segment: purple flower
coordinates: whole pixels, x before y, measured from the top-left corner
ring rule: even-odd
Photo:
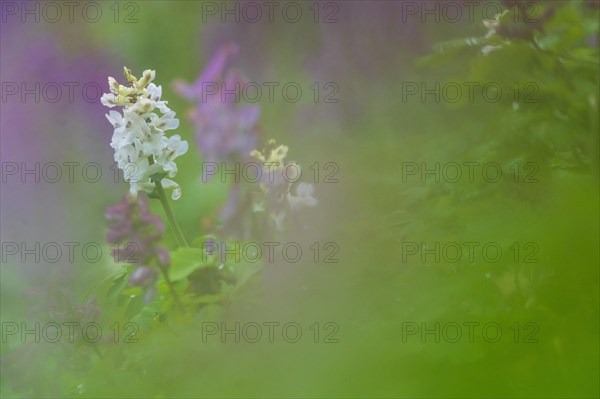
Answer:
[[[159,217],[150,213],[148,207],[148,200],[140,194],[136,199],[126,196],[121,203],[108,207],[106,211],[106,219],[111,223],[105,237],[108,242],[117,246],[113,250],[113,256],[120,261],[130,263],[137,266],[129,278],[130,285],[141,287],[144,291],[144,298],[146,302],[151,301],[156,293],[155,284],[158,274],[157,269],[149,266],[154,261],[161,269],[169,266],[169,255],[166,249],[158,247],[157,243],[162,237],[164,230],[164,225]]]
[[[156,294],[156,289],[155,285],[158,273],[156,269],[146,266],[139,267],[130,275],[129,280],[130,285],[135,286],[141,287],[144,291],[144,301],[148,303],[153,299]]]
[[[127,197],[121,203],[108,207],[106,211],[106,217],[110,224],[109,228],[106,234],[106,240],[110,243],[118,246],[113,250],[113,255],[118,259],[133,263],[145,263],[157,255],[157,249],[154,244],[161,238],[164,231],[164,225],[159,217],[150,213],[148,209],[147,199],[143,196],[139,196],[137,200]],[[132,254],[131,245],[135,249]]]
[[[247,81],[243,74],[239,71],[234,69],[226,69],[227,62],[240,51],[236,44],[230,43],[220,48],[195,83],[191,85],[187,85],[181,81],[175,81],[175,90],[184,97],[193,100],[196,104],[190,119],[195,124],[197,145],[206,162],[245,162],[249,160],[249,153],[257,146],[258,138],[257,122],[260,115],[260,110],[259,106],[239,104],[240,92]],[[204,182],[209,177],[205,176]]]
[[[239,52],[239,47],[234,43],[228,43],[220,48],[215,56],[211,60],[195,83],[191,85],[187,85],[182,80],[177,80],[174,84],[175,90],[184,97],[190,100],[194,100],[196,101],[201,98],[204,88],[207,83],[216,83],[222,79],[222,75],[225,65],[229,58],[238,54]]]
[[[156,275],[156,270],[147,266],[141,266],[136,269],[129,277],[129,283],[133,286],[140,286],[145,287],[152,284]]]
[[[175,90],[184,97],[195,102],[195,107],[190,118],[196,129],[196,143],[206,162],[230,164],[235,163],[245,163],[251,161],[250,152],[258,146],[258,121],[260,114],[259,106],[240,104],[241,92],[248,79],[238,70],[227,67],[228,62],[239,53],[239,47],[232,42],[221,47],[210,61],[195,83],[187,85],[181,81],[175,81]],[[223,226],[233,226],[242,215],[245,202],[242,198],[239,185],[233,184],[230,190],[229,199],[223,207],[219,216]],[[206,182],[212,175],[208,175],[208,168],[203,168],[205,172],[202,181]]]

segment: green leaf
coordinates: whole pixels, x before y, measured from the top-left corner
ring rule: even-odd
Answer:
[[[217,236],[213,234],[207,234],[199,236],[193,239],[190,245],[193,247],[197,247],[205,249],[206,242],[209,241],[219,242],[219,240]],[[207,255],[208,260],[214,259],[214,255],[208,255],[207,253],[206,257]]]
[[[115,296],[115,292],[118,291],[120,286],[122,290],[123,282],[128,280],[124,279],[128,274],[127,268],[123,267],[109,275],[101,281],[95,286],[88,290],[85,296],[85,299],[89,297],[93,294],[114,298]]]
[[[190,301],[197,305],[204,304],[212,304],[217,303],[227,298],[228,294],[226,290],[223,290],[220,294],[210,295],[205,295],[197,297],[196,297]]]
[[[125,313],[125,318],[130,321],[132,318],[140,313],[144,307],[144,302],[142,296],[138,295],[130,295]]]
[[[212,266],[209,256],[204,253],[202,249],[183,247],[171,254],[171,265],[168,271],[169,277],[172,281],[177,281],[185,278],[191,274],[191,273],[200,268]]]
[[[123,274],[115,278],[114,277],[113,283],[109,289],[108,290],[106,294],[107,297],[112,300],[116,300],[120,295],[124,288],[126,287],[127,283],[127,273],[123,273]]]

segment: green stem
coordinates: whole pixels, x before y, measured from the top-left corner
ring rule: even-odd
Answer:
[[[171,209],[163,187],[160,181],[155,182],[157,196],[162,205],[166,215],[172,227],[179,246],[189,247],[187,242],[178,223],[177,222]],[[159,267],[167,284],[175,302],[180,311],[184,314],[185,309],[177,293],[173,284],[168,275],[166,268],[159,264]],[[151,155],[148,160],[151,165],[155,162]]]
[[[186,240],[178,223],[177,222],[171,209],[163,188],[161,182],[156,182],[156,192],[159,199],[163,207],[167,217],[173,229],[177,241],[179,246],[190,247]]]
[[[167,270],[161,265],[159,265],[159,267],[167,284],[175,302],[181,313],[185,313],[185,308],[180,300],[179,296],[176,291],[172,281],[169,278]]]
[[[178,223],[177,222],[171,209],[163,188],[162,183],[159,181],[155,183],[157,196],[162,205],[165,212],[173,230],[175,235],[176,240],[179,246],[190,247],[186,240]],[[148,159],[150,165],[154,164],[154,160],[151,155]]]

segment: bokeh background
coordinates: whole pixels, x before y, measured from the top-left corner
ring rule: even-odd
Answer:
[[[338,263],[314,263],[307,256],[300,263],[271,263],[226,301],[186,320],[159,321],[138,331],[139,343],[119,345],[100,354],[92,346],[2,339],[1,396],[7,397],[599,397],[598,151],[598,1],[534,2],[541,11],[552,5],[557,9],[533,31],[543,49],[537,50],[526,42],[529,26],[503,37],[512,43],[482,56],[483,44],[463,39],[487,35],[482,17],[493,18],[493,9],[476,8],[473,17],[451,21],[442,14],[444,2],[360,1],[295,3],[304,13],[297,23],[288,22],[277,10],[271,23],[264,14],[257,22],[211,14],[213,9],[244,7],[245,3],[177,1],[96,2],[88,16],[101,9],[101,16],[93,24],[81,15],[86,2],[78,2],[71,22],[63,5],[61,20],[52,23],[55,13],[21,16],[23,6],[43,10],[44,2],[14,2],[16,14],[2,2],[0,79],[3,83],[0,116],[2,175],[1,236],[2,243],[104,242],[104,208],[122,199],[128,185],[114,181],[110,126],[95,86],[106,92],[108,75],[122,81],[122,67],[156,70],[156,83],[163,85],[163,96],[182,121],[177,133],[190,142],[190,150],[178,162],[183,197],[172,205],[186,235],[203,233],[227,197],[228,187],[217,181],[200,184],[202,154],[196,149],[194,127],[187,117],[192,104],[174,91],[173,81],[194,82],[219,47],[235,41],[241,50],[233,62],[252,82],[296,82],[304,89],[300,102],[288,102],[276,88],[274,102],[263,95],[260,104],[261,143],[272,137],[290,147],[290,158],[305,166],[336,162],[338,183],[314,182],[319,206],[310,212],[310,229],[293,239],[339,245]],[[1,268],[1,322],[29,323],[80,319],[91,288],[116,266],[110,262],[24,261],[4,253]],[[298,343],[202,340],[203,321],[300,323],[304,336]],[[435,101],[434,96],[405,96],[407,83],[466,82],[498,82],[504,89],[501,101]],[[35,163],[96,162],[104,173],[97,183],[85,182],[76,166],[74,181],[38,182],[5,174],[8,163],[34,167]],[[498,182],[439,179],[405,174],[407,162],[431,168],[453,162],[498,163],[504,174]],[[435,243],[497,242],[504,254],[495,262],[486,261],[479,250],[472,262],[464,256],[459,262],[405,254],[408,242],[435,248]],[[419,333],[406,337],[404,327],[458,323],[464,335],[458,342]],[[21,84],[57,82],[64,92],[56,103],[27,94],[22,101]],[[503,328],[499,342],[488,342],[478,328],[471,343],[464,322],[497,323]],[[313,323],[336,324],[335,343],[313,342]],[[335,83],[337,102],[314,101],[310,85]],[[513,84],[535,83],[534,102],[515,101]],[[410,14],[405,4],[436,9],[440,18]],[[74,100],[70,102],[63,82],[76,82]],[[104,312],[104,326],[125,316]],[[175,241],[167,230],[165,245],[172,247]],[[10,94],[11,82],[20,86],[17,95]],[[161,208],[152,203],[154,213],[163,216]],[[85,98],[80,89],[91,82]],[[499,8],[518,2],[497,2]]]

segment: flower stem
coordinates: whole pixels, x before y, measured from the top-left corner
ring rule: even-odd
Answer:
[[[175,302],[181,313],[185,313],[185,308],[180,300],[179,296],[176,291],[174,286],[168,275],[168,273],[165,267],[161,265],[159,265],[159,269],[160,269],[172,295]]]
[[[160,181],[156,181],[155,184],[157,196],[162,205],[166,215],[172,227],[179,246],[189,247],[187,242],[178,223],[177,222],[171,209],[163,187]],[[160,264],[159,267],[167,284],[177,306],[182,313],[185,313],[185,309],[177,293],[173,284],[168,275],[167,269]],[[149,158],[149,164],[151,165],[155,162],[151,155]]]
[[[186,240],[178,223],[177,222],[171,209],[163,188],[161,182],[156,182],[156,192],[159,199],[163,207],[167,217],[173,229],[177,241],[179,246],[190,247]]]
[[[171,209],[167,198],[165,194],[161,181],[155,182],[156,189],[156,193],[158,198],[161,203],[174,232],[176,240],[179,246],[190,247],[186,240],[178,223],[177,222]],[[151,155],[148,159],[150,165],[154,164],[154,160]]]
[[[171,225],[175,233],[175,236],[179,246],[184,246],[189,247],[189,246],[173,214],[161,183],[160,181],[155,183],[158,197],[163,207]],[[158,265],[168,286],[174,300],[181,313],[185,313],[185,309],[177,293],[173,284],[168,275],[166,268],[161,265]]]

